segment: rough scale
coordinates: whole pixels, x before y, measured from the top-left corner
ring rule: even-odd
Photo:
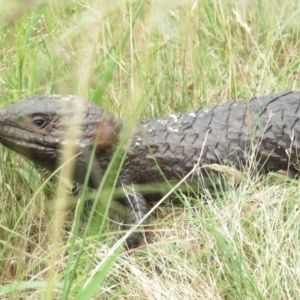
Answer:
[[[279,94],[216,105],[202,110],[196,109],[183,114],[177,114],[137,123],[134,127],[125,160],[118,178],[118,185],[147,184],[162,182],[166,179],[175,182],[191,171],[196,164],[200,166],[213,163],[231,166],[241,170],[248,163],[250,155],[255,158],[257,168],[265,171],[294,170],[298,163],[298,156],[300,136],[300,92],[285,92]],[[95,144],[96,150],[88,185],[92,188],[98,187],[123,132],[124,122],[114,117],[92,102],[83,100],[75,96],[43,95],[27,98],[2,108],[0,112],[0,143],[51,171],[59,167],[63,144],[75,142],[76,151],[75,170],[71,179],[82,185]],[[137,223],[148,211],[148,205],[143,195],[136,193],[118,200],[129,210],[127,224]],[[131,234],[127,241],[128,248],[139,245],[139,235]],[[204,170],[202,176],[207,176]],[[198,176],[197,172],[193,177]]]

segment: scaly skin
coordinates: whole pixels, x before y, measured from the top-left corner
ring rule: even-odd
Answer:
[[[130,186],[136,184],[163,182],[164,180],[177,181],[193,169],[196,164],[203,166],[207,164],[224,164],[242,170],[249,160],[249,156],[255,152],[254,159],[258,168],[267,171],[273,171],[294,169],[298,162],[298,156],[300,136],[300,92],[285,92],[280,94],[227,103],[202,110],[193,110],[184,114],[178,114],[138,123],[134,128],[126,158],[118,178],[118,185]],[[97,146],[88,185],[92,188],[97,188],[114,152],[117,143],[122,134],[123,123],[93,103],[74,96],[63,97],[58,95],[51,96],[41,95],[27,98],[0,109],[0,142],[4,145],[51,171],[55,170],[59,165],[63,143],[74,143],[72,136],[80,137],[75,142],[78,155],[75,161],[75,170],[70,179],[82,184],[86,175],[88,165],[94,144]],[[136,193],[118,200],[129,210],[127,224],[138,223],[148,211],[147,203],[142,194]],[[139,235],[133,233],[126,241],[129,248],[139,245]],[[200,174],[195,172],[192,177],[196,178]],[[202,171],[202,176],[207,176],[206,171]]]

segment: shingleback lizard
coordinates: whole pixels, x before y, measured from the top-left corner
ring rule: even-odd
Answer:
[[[218,164],[227,165],[240,170],[246,165],[249,153],[254,151],[257,168],[267,171],[273,171],[294,169],[297,164],[300,138],[300,92],[284,92],[279,94],[216,105],[202,110],[196,109],[183,114],[177,114],[139,122],[134,126],[124,162],[118,177],[117,186],[156,183],[166,180],[177,181],[191,171],[195,165]],[[121,136],[124,123],[92,102],[81,99],[75,96],[42,95],[26,98],[0,109],[0,143],[53,172],[59,167],[63,144],[72,140],[71,135],[77,135],[76,148],[75,169],[70,179],[80,184],[84,182],[91,154],[95,153],[88,184],[91,189],[98,187]],[[147,202],[142,194],[136,193],[128,197],[122,197],[120,201],[128,211],[127,225],[137,223],[148,211]],[[127,246],[131,248],[138,245],[140,236],[132,233],[127,240]],[[64,135],[68,126],[68,138]],[[201,176],[207,176],[203,170]],[[199,171],[192,176],[199,176]]]

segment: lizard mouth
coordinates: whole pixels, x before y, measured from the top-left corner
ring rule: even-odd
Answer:
[[[40,144],[34,142],[30,142],[23,140],[19,140],[13,139],[6,137],[0,137],[1,143],[8,148],[29,159],[45,168],[50,171],[54,171],[57,167],[64,152],[61,148],[54,147],[53,145],[48,143]],[[82,151],[76,151],[76,153],[72,159],[71,158],[72,162],[77,161],[78,157],[82,155]],[[89,151],[84,155],[85,159],[80,158],[83,161],[87,160],[88,162],[90,155]]]
[[[47,146],[34,143],[34,142],[31,143],[27,141],[21,140],[17,140],[9,138],[5,137],[7,138],[0,138],[2,144],[10,149],[15,151],[20,154],[31,159],[32,159],[36,160],[33,158],[38,156],[51,157],[55,157],[57,149],[51,145],[47,145]]]

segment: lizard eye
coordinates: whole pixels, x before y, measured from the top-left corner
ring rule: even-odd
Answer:
[[[43,129],[45,126],[46,128],[47,123],[48,123],[46,119],[41,116],[34,116],[32,120],[34,125],[36,125],[38,128]]]

